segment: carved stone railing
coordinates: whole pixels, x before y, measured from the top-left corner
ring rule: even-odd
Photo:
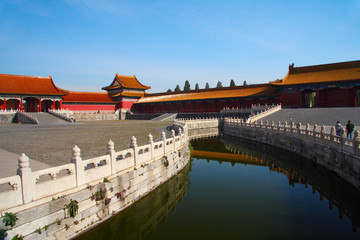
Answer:
[[[49,113],[58,117],[66,121],[70,122],[74,122],[74,113],[72,111],[63,109],[59,109],[53,110],[55,109],[49,109]]]
[[[334,172],[360,190],[360,135],[358,130],[354,131],[354,139],[347,138],[344,129],[341,130],[340,136],[336,135],[335,127],[331,127],[330,131],[326,131],[325,126],[319,127],[315,124],[312,128],[309,124],[303,125],[299,122],[296,126],[293,122],[290,125],[286,122],[282,124],[281,122],[275,123],[266,121],[265,123],[262,121],[258,122],[248,123],[240,119],[230,119],[228,118],[224,120],[224,127],[223,134],[263,143],[287,150],[298,154]]]
[[[246,120],[249,123],[254,122],[258,120],[276,112],[282,109],[280,104],[276,105],[271,105],[267,106],[267,105],[263,108],[260,106],[257,107],[261,110],[259,112],[255,113]]]
[[[38,119],[35,117],[25,112],[17,111],[16,116],[17,114],[18,121],[22,123],[26,123],[39,124]]]
[[[0,178],[0,184],[4,190],[3,186],[8,186],[6,190],[0,192],[0,212],[20,205],[29,203],[46,197],[50,197],[60,193],[83,187],[83,186],[118,173],[132,170],[147,162],[162,158],[184,147],[188,142],[187,133],[183,132],[184,126],[180,126],[176,135],[174,130],[171,131],[171,135],[168,139],[163,131],[160,140],[154,142],[151,133],[148,137],[148,144],[142,146],[138,146],[135,136],[130,139],[130,148],[122,151],[115,151],[114,144],[111,140],[108,142],[106,155],[101,156],[85,160],[81,158],[80,150],[76,145],[73,149],[73,155],[71,163],[34,172],[31,169],[29,165],[29,159],[24,153],[18,158],[19,164],[18,175],[5,178]]]

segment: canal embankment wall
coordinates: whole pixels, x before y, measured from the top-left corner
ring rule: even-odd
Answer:
[[[153,141],[153,137],[149,133],[148,144],[138,147],[136,137],[130,139],[130,148],[122,151],[115,151],[113,142],[109,141],[107,147],[107,154],[96,158],[82,160],[80,149],[75,146],[73,150],[73,158],[69,164],[33,172],[31,170],[28,157],[24,154],[19,158],[18,175],[0,179],[0,210],[1,214],[0,229],[6,229],[7,239],[11,239],[16,235],[25,237],[25,239],[64,239],[73,237],[77,234],[126,208],[178,173],[188,164],[190,156],[188,145],[187,129],[185,125],[178,125],[178,135],[173,130],[169,139],[163,131],[160,141]],[[15,224],[12,228],[4,225],[3,220],[7,218],[5,213],[15,213],[17,219]],[[75,216],[71,216],[69,210],[77,212]]]
[[[223,134],[244,139],[258,142],[266,144],[293,152],[318,164],[335,173],[360,190],[360,139],[359,132],[355,131],[353,139],[347,139],[344,130],[343,130],[340,136],[336,135],[334,127],[332,128],[330,133],[326,133],[324,126],[319,127],[315,124],[311,130],[309,124],[302,126],[300,122],[296,127],[294,123],[290,125],[278,123],[275,126],[274,122],[270,123],[257,122],[249,123],[245,122],[240,119],[224,119]]]

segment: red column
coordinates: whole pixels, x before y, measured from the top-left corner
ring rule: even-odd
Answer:
[[[348,87],[346,87],[346,91],[345,102],[345,106],[349,106],[349,101],[350,103],[349,98],[349,94]]]
[[[6,110],[6,99],[4,99],[4,110]]]
[[[39,98],[39,105],[38,112],[41,112],[41,98]]]
[[[59,106],[61,110],[62,108],[62,100],[60,100],[60,106]]]
[[[299,88],[298,92],[297,96],[298,94],[297,98],[299,99],[297,99],[298,103],[299,104],[297,104],[299,108],[301,107],[300,104],[300,90]]]

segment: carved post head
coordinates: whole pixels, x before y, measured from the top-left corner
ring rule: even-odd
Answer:
[[[331,135],[336,135],[335,127],[333,126],[332,125],[330,132]]]
[[[342,138],[346,138],[346,135],[345,130],[343,127],[341,130],[341,136]]]
[[[80,147],[79,149],[77,145],[76,144],[72,150],[72,152],[73,158],[81,157],[80,156]]]
[[[354,133],[354,140],[359,141],[360,141],[360,134],[358,130],[355,130]]]
[[[275,124],[273,120],[271,123],[272,126],[275,126]]]
[[[130,148],[133,148],[137,146],[137,140],[133,135],[130,140]]]
[[[281,121],[278,121],[278,126],[281,126]]]
[[[149,133],[148,138],[148,143],[151,144],[149,143],[153,142],[153,135],[152,137],[151,133]]]
[[[162,137],[162,139],[166,139],[166,134],[163,130],[161,135]]]
[[[284,124],[285,126],[286,128],[288,126],[288,122],[286,120]]]
[[[173,128],[171,131],[171,136],[174,137],[175,137],[175,132]]]
[[[325,126],[323,124],[321,127],[321,133],[324,133],[325,131]]]
[[[110,141],[107,143],[107,151],[108,153],[114,150],[114,142],[112,140],[108,140]]]
[[[21,168],[29,168],[29,159],[23,152],[20,157],[18,159],[18,167]]]
[[[310,130],[310,124],[308,122],[306,125],[306,130]]]
[[[314,124],[313,132],[314,130],[314,132],[317,131],[317,124]]]
[[[183,129],[179,128],[178,133],[180,136],[182,134],[182,130]]]

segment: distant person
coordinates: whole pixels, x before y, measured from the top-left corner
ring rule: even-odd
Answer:
[[[352,138],[352,134],[354,127],[354,126],[349,119],[348,122],[346,126],[347,138],[351,138],[350,139]]]
[[[342,135],[341,134],[341,131],[342,127],[340,123],[339,122],[338,120],[335,126],[336,134],[338,136]]]

